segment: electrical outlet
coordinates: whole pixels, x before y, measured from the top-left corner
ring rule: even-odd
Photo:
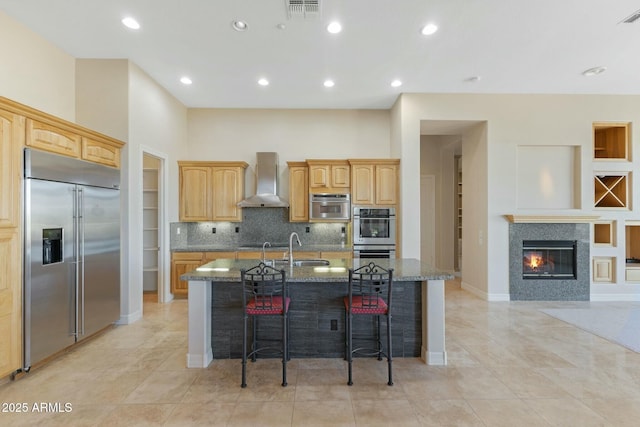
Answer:
[[[331,322],[331,329],[332,331],[336,331],[338,330],[338,326],[337,319],[332,319]]]
[[[180,235],[181,231],[180,227],[177,227],[176,231],[177,235]]]
[[[308,225],[305,229],[305,232],[308,233],[310,232],[310,228]]]
[[[212,233],[215,234],[216,232],[216,228],[214,227],[212,227]]]
[[[240,229],[239,227],[235,227],[235,232],[238,233]]]

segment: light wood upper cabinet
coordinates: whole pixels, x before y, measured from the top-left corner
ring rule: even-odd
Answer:
[[[309,218],[309,203],[308,199],[309,191],[309,180],[308,167],[306,162],[287,162],[289,169],[289,220],[292,222],[308,222]]]
[[[179,198],[179,211],[180,221],[229,221],[238,222],[242,220],[241,209],[237,205],[244,197],[244,184],[245,170],[248,164],[244,162],[179,162],[179,168],[180,191]]]
[[[350,159],[352,184],[351,191],[352,205],[376,206],[379,205],[385,206],[398,204],[398,181],[399,159]]]
[[[86,137],[82,137],[82,146],[81,155],[82,159],[108,166],[119,168],[120,166],[120,147],[116,145]]]
[[[309,193],[348,193],[351,185],[351,172],[349,164],[346,160],[306,160],[309,167]]]
[[[25,118],[14,113],[2,110],[0,110],[0,159],[2,167],[0,171],[0,227],[18,227],[20,223],[19,213],[21,181],[21,165],[22,149],[24,145],[25,127]]]
[[[244,197],[244,178],[245,172],[243,167],[230,166],[230,167],[212,167],[213,185],[213,197],[212,216],[214,220],[231,221],[242,221],[241,210],[237,205]]]
[[[397,194],[398,190],[398,165],[394,164],[374,164],[375,180],[375,203],[378,205],[395,205],[398,200]]]
[[[43,123],[33,119],[27,119],[26,138],[26,144],[27,146],[75,158],[80,158],[81,148],[81,136],[76,133],[59,128],[55,126]]]

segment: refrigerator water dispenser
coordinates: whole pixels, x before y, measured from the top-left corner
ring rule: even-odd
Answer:
[[[42,230],[43,240],[42,246],[43,254],[43,259],[42,264],[45,265],[59,263],[63,261],[63,255],[62,251],[63,243],[63,228],[50,228]]]

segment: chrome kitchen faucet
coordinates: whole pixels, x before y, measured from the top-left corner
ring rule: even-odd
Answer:
[[[290,268],[293,268],[293,238],[295,235],[298,245],[302,247],[302,244],[297,233],[296,232],[292,232],[289,239],[289,264]]]

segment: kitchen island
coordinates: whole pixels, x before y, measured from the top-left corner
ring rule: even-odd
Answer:
[[[385,268],[394,268],[393,334],[394,344],[394,356],[407,357],[419,356],[429,365],[446,365],[444,322],[444,280],[454,277],[447,273],[439,271],[415,259],[331,259],[328,266],[284,267],[292,301],[291,312],[291,338],[290,342],[292,357],[342,357],[344,349],[344,310],[342,298],[347,292],[348,268],[355,268],[373,261]],[[197,368],[207,367],[214,358],[240,358],[242,321],[240,271],[256,265],[260,260],[244,260],[220,259],[203,265],[194,271],[182,275],[182,279],[188,281],[189,328],[187,366]]]

